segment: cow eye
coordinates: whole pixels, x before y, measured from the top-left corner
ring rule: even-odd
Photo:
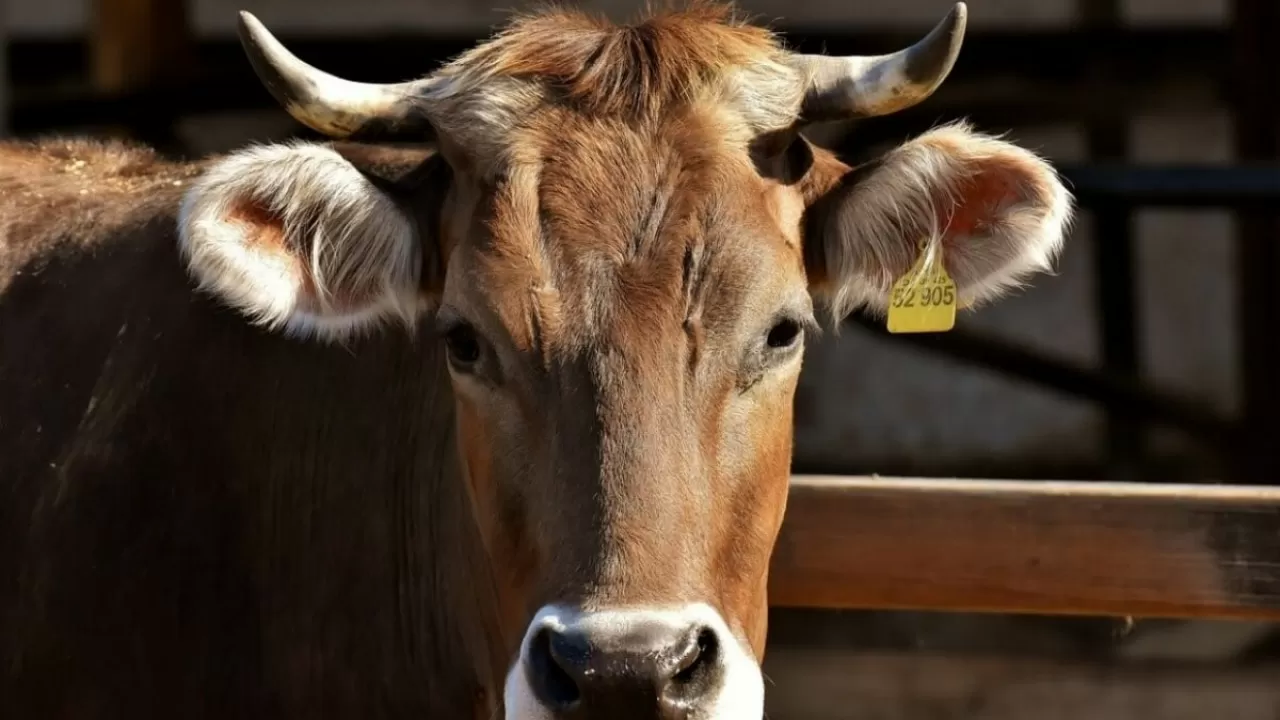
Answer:
[[[766,337],[766,343],[769,348],[775,350],[787,349],[795,345],[798,341],[802,334],[802,329],[799,323],[790,319],[783,319],[771,327]]]
[[[474,329],[467,323],[460,322],[451,326],[445,333],[445,342],[451,362],[463,369],[477,362],[480,358],[480,346],[478,337]]]

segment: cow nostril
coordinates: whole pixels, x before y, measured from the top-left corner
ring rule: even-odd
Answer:
[[[676,685],[687,686],[703,680],[706,676],[717,664],[719,652],[719,641],[715,633],[709,628],[703,628],[698,632],[695,642],[679,663],[679,671],[671,678]]]
[[[553,631],[544,628],[532,640],[529,647],[526,671],[530,685],[539,699],[547,706],[554,709],[566,709],[578,702],[581,696],[581,691],[574,679],[562,664],[563,659],[553,646]]]
[[[583,622],[563,628],[541,627],[529,636],[522,661],[524,674],[530,694],[548,717],[570,717],[585,713],[593,717],[610,717],[624,708],[627,713],[672,719],[685,717],[706,706],[723,685],[727,671],[725,638],[711,625],[674,626],[660,617],[657,621],[643,616],[629,623],[613,621],[607,614],[599,624]]]

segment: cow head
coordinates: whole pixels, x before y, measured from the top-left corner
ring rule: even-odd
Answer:
[[[260,148],[235,155],[213,168],[185,200],[181,239],[191,270],[206,288],[269,326],[328,342],[376,327],[386,318],[430,319],[446,347],[456,404],[457,448],[474,515],[506,599],[519,615],[504,701],[508,718],[688,717],[715,720],[761,717],[768,564],[787,496],[792,440],[792,401],[805,343],[823,307],[836,320],[858,307],[884,311],[892,283],[913,265],[922,247],[941,249],[963,304],[978,304],[1049,266],[1063,239],[1071,201],[1051,168],[1031,153],[958,124],[935,129],[862,167],[850,168],[799,134],[805,122],[890,114],[927,98],[949,73],[960,47],[966,12],[962,4],[913,48],[878,57],[827,57],[788,53],[767,31],[738,22],[720,8],[697,7],[620,27],[568,12],[532,14],[423,80],[390,85],[359,84],[326,74],[291,55],[253,17],[242,16],[241,35],[258,75],[294,118],[335,139],[433,141],[441,151],[411,182],[387,185],[368,172],[369,156],[306,144]]]

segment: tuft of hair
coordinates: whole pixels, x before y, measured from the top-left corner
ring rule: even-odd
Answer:
[[[395,203],[333,149],[312,143],[296,142],[248,148],[213,163],[184,196],[179,217],[179,244],[182,257],[199,288],[248,316],[253,322],[289,335],[339,343],[396,319],[411,327],[426,306],[420,290],[421,250],[413,224]]]
[[[972,130],[968,123],[958,122],[938,127],[890,151],[850,190],[824,228],[823,254],[831,284],[824,296],[834,324],[859,308],[882,316],[887,310],[893,284],[913,267],[923,253],[926,267],[938,253],[956,284],[960,307],[975,307],[1022,286],[1031,275],[1050,272],[1073,222],[1072,197],[1051,165],[1031,151]],[[951,224],[957,213],[986,212],[980,225],[960,234]],[[990,204],[980,189],[993,184],[1007,190],[996,204]]]
[[[632,23],[620,24],[577,10],[548,5],[517,15],[491,39],[456,58],[438,72],[432,100],[457,99],[463,111],[508,128],[523,108],[542,100],[564,103],[594,117],[654,118],[674,107],[682,107],[700,98],[713,97],[734,103],[750,123],[774,126],[792,120],[802,98],[797,72],[785,62],[785,51],[771,30],[750,24],[729,5],[695,0],[679,8],[648,9]],[[450,107],[441,113],[444,123],[459,108]]]
[[[699,90],[728,70],[769,59],[779,50],[771,31],[746,24],[730,6],[697,1],[684,9],[652,11],[636,22],[619,26],[580,11],[547,6],[536,12],[516,16],[513,22],[488,42],[459,57],[450,68],[469,74],[533,79],[541,81],[589,113],[609,115],[650,115],[657,109],[695,97]]]

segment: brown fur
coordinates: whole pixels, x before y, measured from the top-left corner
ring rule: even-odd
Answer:
[[[181,189],[172,184],[200,168],[163,163],[144,150],[76,142],[75,154],[109,186],[115,168],[129,168],[148,192],[80,195],[62,172],[62,140],[38,146],[0,145],[0,182],[48,201],[43,212],[15,211],[23,192],[0,194],[5,289],[0,301],[0,489],[0,697],[13,717],[107,718],[456,717],[487,717],[498,701],[511,640],[503,635],[467,507],[454,473],[452,401],[435,342],[390,332],[345,350],[283,340],[250,326],[212,299],[194,293],[175,253],[174,220]],[[421,153],[400,153],[399,166],[418,166]]]
[[[455,168],[488,176],[500,175],[506,162],[519,160],[524,148],[517,139],[523,132],[558,132],[554,126],[541,126],[540,111],[553,107],[586,120],[655,125],[695,108],[721,122],[719,142],[743,147],[761,133],[781,130],[792,124],[803,96],[799,72],[785,62],[785,51],[769,30],[744,23],[726,5],[696,2],[684,10],[653,13],[631,24],[614,25],[573,10],[550,10],[519,16],[492,40],[460,56],[435,74],[434,89],[423,101],[444,142],[444,151]]]
[[[290,162],[285,149],[252,168],[253,188],[320,217],[359,217],[360,228],[326,228],[322,242],[290,234],[276,204],[246,204],[235,181],[199,188],[229,202],[204,205],[248,234],[245,242],[332,259],[358,257],[335,296],[399,279],[362,240],[379,237],[378,252],[422,251],[421,284],[407,290],[476,329],[484,353],[474,373],[449,375],[442,343],[424,325],[409,336],[389,330],[339,346],[274,336],[190,285],[175,249],[178,202],[188,182],[242,165],[172,165],[140,149],[70,142],[0,147],[0,492],[0,695],[21,717],[489,717],[500,710],[503,679],[533,611],[550,602],[589,608],[709,603],[762,657],[767,629],[767,568],[785,506],[791,449],[791,406],[802,352],[765,353],[764,338],[783,317],[811,328],[813,299],[829,288],[861,300],[911,263],[920,223],[952,218],[952,266],[966,291],[1015,260],[1030,269],[1052,254],[1052,238],[1030,256],[1018,239],[1038,233],[1056,182],[1035,160],[957,129],[922,140],[862,173],[786,130],[801,94],[772,37],[711,6],[614,27],[565,10],[529,16],[441,71],[450,81],[431,99],[442,138],[437,152],[338,144],[323,165]],[[347,177],[345,161],[377,185],[343,196],[385,200],[375,218],[335,212],[322,182],[307,198],[281,197],[273,172]],[[998,226],[999,238],[962,236]]]
[[[81,232],[86,228],[121,225],[153,212],[180,195],[188,181],[202,170],[200,165],[178,166],[164,163],[149,149],[75,138],[60,138],[0,145],[0,239],[0,292],[13,280],[14,273],[38,252],[51,250],[44,246],[54,242],[76,245],[92,241],[93,235]]]
[[[503,136],[485,141],[504,162],[496,180],[456,189],[454,214],[477,218],[447,233],[443,248],[468,289],[444,298],[473,319],[504,356],[502,382],[515,407],[466,413],[467,454],[490,453],[472,462],[473,484],[504,496],[481,522],[497,564],[542,579],[539,587],[514,580],[509,592],[524,596],[527,611],[551,601],[580,602],[590,607],[653,602],[707,601],[715,606],[763,652],[767,557],[780,520],[790,456],[790,392],[794,379],[740,396],[761,378],[737,372],[740,346],[768,329],[779,299],[798,298],[792,307],[803,322],[809,315],[799,234],[804,195],[764,174],[744,141],[760,132],[724,92],[729,77],[762,66],[784,78],[779,45],[768,31],[742,24],[722,6],[705,6],[617,27],[568,11],[521,18],[491,43],[463,56],[442,72],[460,77],[456,108],[483,107],[499,79],[533,81],[542,100]],[[845,168],[824,154],[820,172],[798,173],[809,187],[829,186]],[[768,158],[777,177],[788,177],[787,158]],[[567,521],[538,531],[529,524],[555,515]],[[468,159],[454,153],[450,161],[465,168]],[[568,469],[571,483],[553,479]]]
[[[711,118],[678,107],[657,126],[584,118],[550,107],[536,124],[556,131],[521,139],[520,158],[478,212],[483,232],[456,247],[449,271],[470,279],[444,301],[473,319],[502,355],[504,393],[512,394],[514,406],[467,412],[463,427],[473,486],[503,495],[481,519],[497,564],[542,579],[541,587],[513,587],[531,610],[548,601],[581,602],[589,606],[682,601],[708,601],[749,631],[758,651],[763,650],[764,576],[768,550],[777,529],[790,456],[790,380],[763,390],[745,390],[760,378],[738,372],[741,346],[767,330],[779,299],[800,298],[799,318],[809,311],[798,239],[800,206],[776,181],[759,176],[748,157],[723,147]],[[564,519],[537,532],[529,524],[550,516]],[[621,180],[615,169],[626,168],[625,191],[610,191]],[[460,407],[484,403],[463,392]],[[529,357],[552,358],[529,365]]]
[[[652,13],[637,22],[620,26],[572,9],[550,9],[519,16],[494,39],[457,59],[453,67],[480,78],[506,77],[531,79],[543,83],[588,116],[652,117],[699,96],[723,81],[726,72],[764,62],[777,62],[781,49],[770,30],[745,24],[727,4],[694,3],[683,10]]]

